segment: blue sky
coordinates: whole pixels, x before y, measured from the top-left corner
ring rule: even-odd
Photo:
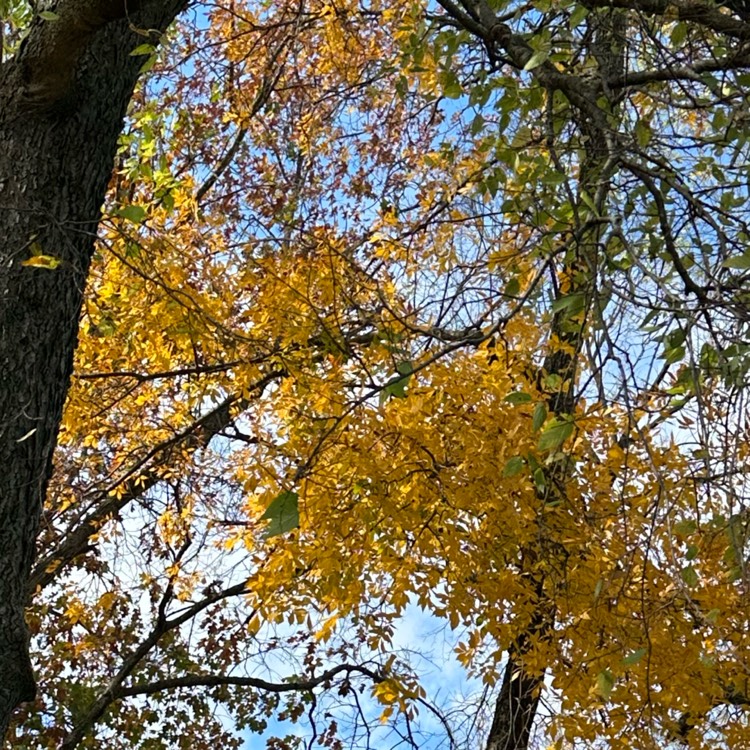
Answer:
[[[457,740],[470,729],[472,717],[468,708],[480,698],[483,688],[480,680],[470,678],[453,654],[453,646],[459,638],[457,633],[452,632],[447,623],[410,604],[398,622],[391,650],[408,663],[418,675],[427,695],[427,700],[447,715]],[[437,716],[424,706],[420,706],[418,716],[408,728],[403,720],[396,722],[395,728],[378,720],[384,707],[371,698],[369,689],[365,689],[358,697],[359,705],[368,722],[369,732],[365,730],[361,717],[357,718],[349,699],[337,699],[335,688],[326,696],[322,691],[318,691],[321,707],[326,700],[326,710],[335,717],[343,735],[347,736],[352,731],[359,736],[359,743],[355,747],[365,747],[369,733],[369,746],[381,750],[392,747],[410,747],[406,736],[410,730],[417,747],[427,750],[450,747],[447,732]],[[314,734],[306,716],[298,722],[270,720],[266,732],[261,735],[244,732],[244,748],[255,750],[266,747],[266,740],[272,737],[297,736],[302,738],[306,746]],[[289,665],[279,657],[279,674],[289,673]],[[322,732],[326,725],[322,721],[318,723],[318,732]]]

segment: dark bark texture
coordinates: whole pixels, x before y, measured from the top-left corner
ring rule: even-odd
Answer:
[[[495,703],[492,723],[487,740],[486,750],[527,750],[539,702],[544,676],[537,674],[529,674],[524,671],[522,649],[526,646],[523,635],[508,654],[500,692]]]
[[[114,160],[118,138],[143,58],[130,56],[132,49],[148,40],[155,42],[185,4],[185,0],[148,0],[124,5],[122,0],[60,0],[54,9],[58,20],[36,20],[16,57],[0,65],[0,467],[0,736],[5,734],[14,708],[35,696],[35,683],[28,654],[28,634],[24,618],[29,573],[35,554],[35,540],[73,360],[80,309],[102,205]],[[39,253],[62,260],[55,270],[22,264]]]

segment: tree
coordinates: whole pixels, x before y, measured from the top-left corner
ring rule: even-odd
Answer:
[[[2,463],[5,468],[0,493],[2,524],[3,610],[0,646],[0,725],[4,730],[13,707],[34,695],[23,614],[36,534],[72,363],[79,313],[103,197],[111,170],[119,132],[141,65],[128,54],[147,37],[160,34],[183,6],[179,3],[145,3],[130,15],[126,4],[114,2],[63,3],[31,21],[23,45],[2,65],[0,137],[4,146],[2,160],[3,247],[1,344],[4,381],[2,392]],[[54,275],[40,273],[24,262],[35,257],[55,257],[61,264]]]
[[[0,72],[4,246],[2,329],[3,560],[0,689],[3,717],[33,693],[22,612],[27,600],[41,694],[16,717],[9,742],[16,746],[204,746],[233,740],[212,713],[219,702],[254,730],[276,713],[310,717],[313,740],[337,746],[342,705],[352,700],[358,723],[368,719],[358,697],[365,685],[382,705],[382,719],[416,746],[417,708],[431,705],[416,672],[391,645],[398,619],[410,601],[449,623],[460,662],[497,692],[482,721],[458,729],[444,712],[445,744],[524,750],[536,735],[556,746],[744,746],[748,729],[730,717],[748,704],[744,389],[747,371],[747,41],[750,31],[742,13],[707,2],[461,3],[234,3],[190,12],[156,49],[182,5],[61,2],[51,9],[7,8],[8,53]],[[264,654],[289,648],[300,658],[285,681],[254,671]],[[80,345],[51,478],[51,457],[63,411],[81,307]]]

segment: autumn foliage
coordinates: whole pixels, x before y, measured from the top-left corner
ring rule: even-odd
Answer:
[[[145,72],[122,134],[84,305],[76,360],[31,582],[29,618],[40,695],[19,712],[8,747],[239,748],[239,730],[261,733],[270,746],[525,748],[527,740],[502,728],[501,692],[525,680],[530,694],[513,698],[526,712],[530,746],[558,748],[747,747],[750,664],[747,473],[748,269],[749,25],[733,11],[710,2],[356,2],[232,0],[188,9],[158,49],[148,42],[136,50]],[[414,606],[442,621],[455,658],[479,687],[462,705],[443,701],[397,644],[401,617]],[[31,248],[29,273],[57,273],[55,263]],[[301,737],[273,737],[278,717],[299,721]],[[5,27],[17,34],[26,22],[17,8]],[[422,723],[438,715],[442,733],[428,737]]]

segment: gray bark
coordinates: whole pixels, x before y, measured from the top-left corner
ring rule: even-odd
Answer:
[[[102,203],[113,166],[118,136],[144,58],[129,55],[149,34],[154,42],[185,4],[186,0],[152,0],[125,6],[121,0],[59,0],[54,21],[36,20],[17,55],[0,66],[0,374],[0,721],[0,736],[4,735],[16,705],[34,698],[35,684],[28,654],[28,635],[23,612],[38,525],[72,366],[80,310]],[[55,270],[23,265],[23,261],[40,252],[63,261]]]

